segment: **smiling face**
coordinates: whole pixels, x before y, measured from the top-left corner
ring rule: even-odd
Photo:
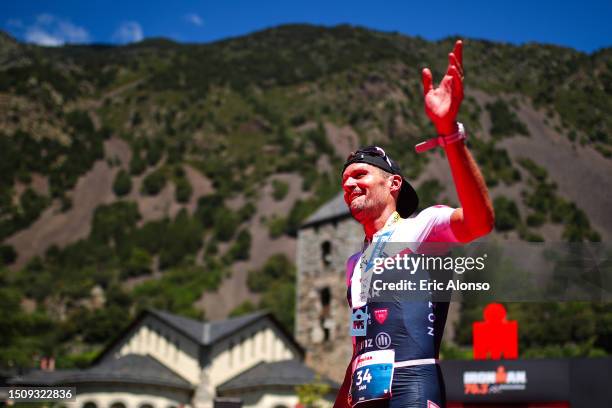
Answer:
[[[377,218],[384,210],[387,206],[392,205],[395,210],[395,198],[401,186],[401,177],[396,175],[391,175],[374,166],[364,163],[353,163],[346,168],[343,174],[342,184],[344,193],[344,199],[353,217],[362,224],[368,220]]]

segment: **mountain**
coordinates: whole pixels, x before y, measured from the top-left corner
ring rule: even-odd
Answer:
[[[436,81],[442,77],[454,38],[435,42],[344,25],[331,28],[305,25],[286,25],[210,44],[181,44],[165,39],[150,39],[128,46],[86,45],[45,48],[20,43],[3,33],[0,37],[0,165],[0,230],[5,309],[16,333],[8,343],[23,356],[42,347],[74,364],[104,342],[126,322],[125,316],[150,306],[199,317],[217,318],[263,306],[279,309],[283,322],[292,325],[291,298],[296,231],[301,221],[338,192],[342,159],[360,144],[381,143],[416,184],[424,204],[437,202],[458,203],[446,161],[440,152],[416,156],[412,146],[435,133],[423,111],[420,70],[429,65]],[[471,149],[484,173],[496,206],[496,234],[505,239],[594,241],[612,239],[611,195],[606,190],[612,170],[612,48],[588,55],[568,48],[531,44],[519,46],[469,39],[465,42],[466,96],[459,118],[468,130]],[[258,274],[278,280],[275,288],[263,289]]]

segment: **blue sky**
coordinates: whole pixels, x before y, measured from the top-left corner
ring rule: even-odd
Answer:
[[[328,25],[347,23],[385,31],[397,31],[404,34],[434,40],[453,35],[519,44],[532,41],[565,46],[588,52],[612,45],[612,0],[558,1],[521,0],[505,1],[411,1],[322,1],[318,0],[302,1],[240,1],[236,0],[216,1],[101,1],[97,0],[15,1],[4,0],[0,4],[0,28],[21,40],[46,45],[60,45],[66,43],[128,43],[151,37],[166,37],[182,42],[207,42],[248,33],[272,26],[288,23],[306,23]]]

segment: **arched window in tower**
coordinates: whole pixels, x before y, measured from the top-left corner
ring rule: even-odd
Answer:
[[[327,341],[330,340],[330,330],[333,323],[330,313],[331,291],[329,287],[324,287],[319,291],[320,296],[321,308],[320,321],[320,325],[323,332],[323,341]]]
[[[321,245],[321,255],[323,263],[325,266],[329,266],[331,263],[331,249],[332,251],[331,242],[329,241],[324,241]]]

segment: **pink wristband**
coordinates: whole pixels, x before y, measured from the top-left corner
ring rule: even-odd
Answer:
[[[448,145],[467,138],[464,127],[462,123],[458,122],[458,131],[450,135],[446,136],[439,136],[420,143],[415,146],[416,153],[421,153],[436,147],[439,146],[445,147]]]

